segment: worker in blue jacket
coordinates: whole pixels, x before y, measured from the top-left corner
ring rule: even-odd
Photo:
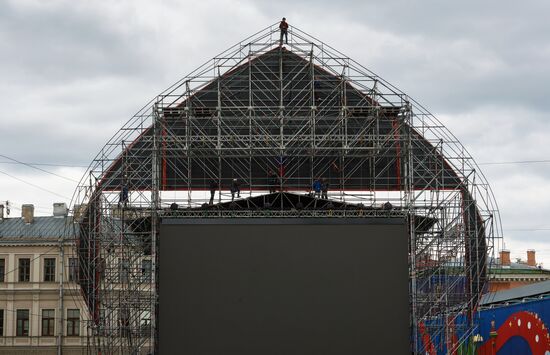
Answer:
[[[322,184],[319,178],[318,178],[313,182],[312,187],[313,192],[314,190],[314,197],[316,198],[320,198],[322,186]]]

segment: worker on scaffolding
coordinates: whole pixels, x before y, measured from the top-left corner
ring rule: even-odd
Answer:
[[[218,184],[216,180],[212,179],[209,186],[210,190],[210,198],[209,205],[213,205],[213,202],[216,190],[218,189]]]
[[[240,198],[240,183],[235,177],[232,181],[230,189],[232,200],[233,202],[235,195],[236,192],[237,194],[237,198]]]
[[[129,200],[129,190],[127,185],[125,183],[122,187],[122,188],[119,195],[119,200],[118,207],[127,207],[127,204]]]
[[[269,170],[268,174],[268,178],[269,192],[272,193],[276,192],[276,188],[278,184],[278,178],[274,171],[273,170]]]
[[[287,22],[286,23],[286,18],[283,17],[281,22],[280,23],[279,27],[280,29],[280,45],[284,44],[283,43],[283,35],[285,38],[285,43],[288,44],[288,28],[289,26]]]
[[[318,177],[313,183],[312,185],[312,189],[314,193],[314,197],[316,198],[320,198],[321,192],[321,185],[322,187],[321,181]]]
[[[329,185],[328,181],[326,181],[323,177],[321,180],[321,198],[324,199],[328,199],[328,191]]]

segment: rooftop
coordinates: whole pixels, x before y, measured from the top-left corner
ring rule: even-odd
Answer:
[[[539,273],[543,272],[546,273],[550,273],[550,270],[541,267],[535,266],[530,266],[526,264],[522,263],[517,263],[513,262],[508,266],[504,266],[499,263],[495,264],[491,266],[491,272],[495,274],[503,274],[526,273]]]
[[[68,237],[74,235],[73,228],[72,217],[56,216],[39,216],[34,218],[32,223],[25,223],[24,218],[4,218],[0,220],[0,244],[3,240],[24,239],[56,239],[63,236]]]
[[[524,286],[496,292],[491,292],[484,295],[483,296],[480,303],[481,306],[488,306],[488,305],[506,302],[508,303],[519,302],[527,298],[542,298],[546,295],[550,295],[550,280]]]

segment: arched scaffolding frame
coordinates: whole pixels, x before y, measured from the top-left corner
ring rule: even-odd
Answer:
[[[417,102],[363,66],[331,47],[295,27],[289,27],[289,44],[280,44],[278,25],[272,25],[229,48],[177,82],[148,103],[111,138],[92,162],[76,191],[73,200],[82,292],[90,315],[89,328],[90,346],[105,353],[144,353],[156,350],[158,343],[158,258],[159,226],[162,219],[192,217],[211,218],[297,217],[355,218],[401,216],[409,222],[409,269],[411,349],[419,353],[426,351],[421,339],[428,320],[444,315],[445,322],[429,322],[431,336],[459,336],[452,346],[456,347],[468,340],[475,330],[473,317],[487,280],[488,264],[502,236],[500,217],[492,191],[475,162],[455,136],[438,120]],[[310,196],[312,183],[320,177],[329,188],[323,204],[303,205],[282,202],[284,193]],[[230,203],[232,179],[237,179],[241,191],[240,200],[271,194],[281,194],[274,204]],[[417,224],[418,217],[430,222]]]

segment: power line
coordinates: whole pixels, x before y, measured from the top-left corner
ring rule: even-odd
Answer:
[[[61,167],[69,167],[82,168],[86,168],[89,166],[83,165],[68,164],[58,163],[44,163],[28,162],[27,164],[35,166],[42,166]],[[20,164],[20,163],[9,161],[0,161],[0,164]]]
[[[498,165],[517,164],[535,164],[546,163],[550,163],[550,160],[522,160],[518,161],[512,161],[492,162],[486,162],[478,163],[478,165]]]
[[[539,231],[550,231],[550,228],[522,228],[518,229],[502,229],[505,231],[524,231],[528,232]]]
[[[5,172],[0,170],[0,173],[31,186],[62,198],[68,200],[70,200],[71,199],[67,197],[50,190],[47,189],[24,180]]]
[[[2,154],[0,154],[0,157],[2,157],[12,161],[19,164],[35,169],[54,176],[70,181],[78,183],[76,180],[69,178],[63,176],[49,171],[33,165],[25,162],[20,161]]]
[[[10,208],[21,211],[23,203],[18,201],[10,200],[8,200]],[[47,213],[51,213],[51,207],[42,205],[33,204],[35,209],[35,211],[41,211]]]
[[[19,164],[28,166],[34,168],[38,166],[63,167],[80,168],[87,168],[87,165],[83,165],[63,163],[48,163],[26,162],[22,162],[12,158],[0,154],[1,157],[12,160],[13,161],[0,161],[0,164]],[[495,165],[518,164],[533,164],[550,163],[550,160],[520,160],[518,161],[511,161],[489,162],[483,162],[477,164],[479,165]]]

